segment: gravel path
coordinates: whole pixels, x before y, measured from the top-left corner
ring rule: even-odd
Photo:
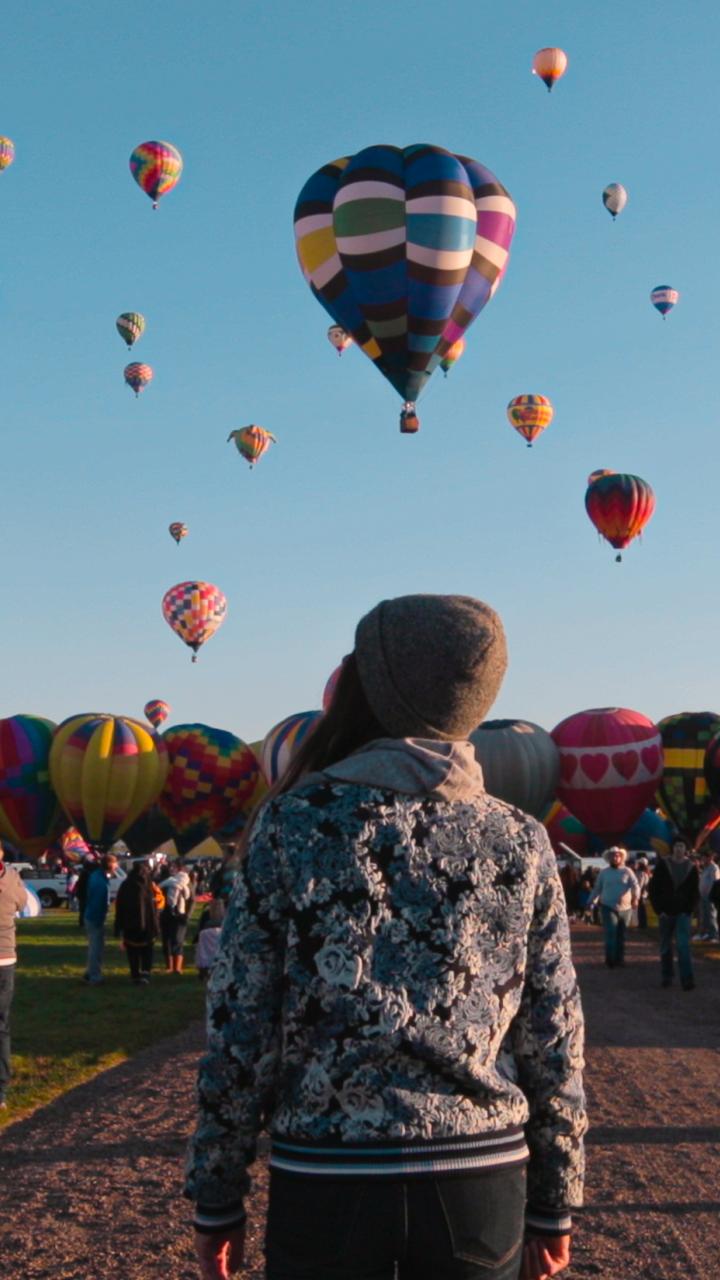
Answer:
[[[564,1275],[619,1280],[709,1280],[716,1274],[720,1240],[720,1123],[717,1106],[720,1036],[720,961],[699,960],[696,991],[660,990],[656,954],[636,932],[631,938],[627,969],[608,972],[601,963],[599,930],[575,925],[574,947],[588,1024],[588,1088],[592,1125],[589,1137],[587,1203],[577,1233],[573,1267]],[[0,1177],[0,1275],[6,1280],[148,1280],[152,1277],[197,1280],[187,1223],[187,1205],[177,1194],[180,1162],[192,1120],[192,1093],[196,1061],[202,1046],[202,1029],[197,1026],[79,1087],[3,1132]],[[257,1280],[263,1276],[261,1249],[266,1174],[263,1160],[258,1162],[250,1217],[248,1263],[244,1275]]]

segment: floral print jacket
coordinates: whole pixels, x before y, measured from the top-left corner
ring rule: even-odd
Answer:
[[[541,824],[486,793],[470,743],[380,740],[265,805],[232,895],[209,991],[208,1047],[199,1069],[199,1123],[190,1149],[186,1194],[196,1202],[196,1226],[208,1230],[240,1224],[257,1135],[267,1126],[273,1142],[272,1163],[291,1171],[321,1173],[454,1173],[528,1159],[528,1222],[534,1230],[568,1231],[570,1209],[582,1201],[584,1110],[582,1083],[583,1025],[564,902],[553,852]]]

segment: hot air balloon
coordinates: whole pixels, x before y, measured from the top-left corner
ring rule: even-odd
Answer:
[[[622,184],[616,183],[611,183],[604,190],[602,194],[602,200],[605,207],[615,220],[618,214],[622,212],[626,205],[628,200],[628,195],[626,190]]]
[[[244,428],[234,430],[229,434],[227,443],[233,440],[242,457],[248,461],[251,469],[268,449],[271,443],[276,443],[276,437],[262,427],[253,424]]]
[[[619,836],[618,843],[628,851],[646,851],[651,850],[662,856],[668,855],[672,838],[672,826],[668,819],[655,809],[648,807],[643,812],[638,820],[626,831]],[[603,853],[607,846],[607,839],[591,835],[589,842],[590,853]]]
[[[666,285],[656,287],[651,291],[650,298],[651,303],[660,313],[665,318],[668,312],[675,306],[678,301],[680,296],[678,291]]]
[[[540,78],[547,87],[550,92],[556,82],[565,74],[568,63],[568,58],[565,52],[557,47],[546,47],[537,51],[533,58],[532,67],[532,73]]]
[[[331,325],[327,331],[327,337],[331,344],[337,351],[339,356],[351,345],[353,345],[353,339],[340,325]]]
[[[172,522],[169,526],[169,532],[171,536],[179,546],[181,540],[187,536],[188,532],[188,526],[181,522]]]
[[[461,358],[465,350],[465,340],[461,338],[456,341],[447,351],[440,361],[440,366],[446,376],[451,367]]]
[[[189,581],[175,585],[166,592],[162,602],[162,610],[166,621],[184,643],[193,650],[193,662],[197,662],[197,651],[217,630],[224,620],[227,609],[227,599],[217,587],[209,583],[197,581]]]
[[[131,348],[144,332],[146,325],[144,317],[140,313],[128,312],[119,315],[116,321],[116,327],[121,337],[125,342],[128,348]]]
[[[598,469],[589,474],[587,482],[588,486],[592,485],[597,480],[602,477],[616,474],[614,471],[606,469]]]
[[[487,792],[537,818],[545,811],[555,795],[560,773],[560,759],[558,749],[550,734],[534,723],[521,720],[490,720],[483,723],[471,733],[469,738],[482,769]]]
[[[165,701],[161,699],[151,699],[145,704],[144,711],[145,716],[152,726],[156,729],[160,727],[169,716],[171,709],[170,705]]]
[[[526,441],[529,448],[534,441],[552,421],[554,413],[553,405],[548,398],[541,395],[527,394],[517,396],[511,400],[507,407],[507,416],[510,423]]]
[[[345,659],[334,669],[328,678],[325,685],[322,697],[322,707],[323,711],[327,711],[332,701],[343,667]]]
[[[0,836],[17,846],[25,856],[33,860],[41,855],[62,828],[62,816],[58,799],[50,782],[49,763],[50,748],[55,725],[50,721],[34,715],[21,715],[0,719]]]
[[[641,533],[651,518],[655,509],[655,497],[651,486],[641,478],[630,474],[610,472],[599,476],[588,486],[585,496],[585,505],[588,516],[600,534],[619,552]],[[619,562],[623,557],[619,554],[614,558]]]
[[[153,208],[157,209],[159,199],[175,187],[179,180],[183,169],[183,162],[181,154],[177,148],[168,142],[156,141],[149,141],[141,144],[132,152],[129,162],[131,172],[136,182],[153,202]]]
[[[658,726],[661,735],[664,761],[662,777],[657,790],[656,802],[668,816],[679,833],[691,844],[701,845],[705,833],[715,825],[716,812],[705,771],[706,753],[716,735],[720,733],[720,714],[712,712],[681,712],[661,719]]]
[[[236,830],[241,830],[240,819],[246,819],[253,805],[259,777],[259,766],[254,753],[243,741],[231,733],[202,724],[177,725],[163,733],[163,741],[169,754],[170,766],[166,781],[158,800],[158,807],[168,820],[179,837],[197,836],[196,843],[207,836],[219,832],[232,821]]]
[[[138,721],[127,717],[102,714],[84,714],[71,717],[60,724],[55,732],[50,752],[50,777],[67,816],[88,843],[98,848],[109,848],[153,803],[162,789],[168,769],[168,757],[165,744]]]
[[[75,826],[70,826],[65,830],[60,838],[60,846],[64,857],[73,861],[77,861],[87,856],[91,851],[87,843]]]
[[[267,782],[272,785],[282,776],[291,762],[295,753],[322,717],[322,711],[309,711],[292,715],[275,725],[268,733],[263,741],[260,759],[261,767]]]
[[[562,845],[566,846],[581,857],[587,856],[590,834],[587,829],[559,800],[554,800],[542,817],[541,820],[547,831],[554,850],[556,854],[563,855]]]
[[[623,708],[600,708],[577,713],[564,720],[554,728],[551,735],[559,749],[561,774],[556,796],[592,833],[616,837],[633,825],[653,799],[663,770],[661,737],[658,727],[641,713]]]
[[[4,171],[13,163],[15,156],[15,146],[11,139],[0,135],[0,172]]]
[[[296,246],[301,270],[313,292],[335,323],[344,328],[405,401],[400,429],[412,434],[419,426],[414,405],[436,367],[466,331],[496,291],[506,269],[515,223],[515,207],[507,192],[490,171],[476,161],[422,143],[404,148],[378,145],[322,166],[304,185],[295,208]]]
[[[149,365],[135,362],[127,365],[124,370],[124,377],[126,384],[134,390],[136,397],[139,396],[140,392],[150,383],[154,376],[152,368]]]

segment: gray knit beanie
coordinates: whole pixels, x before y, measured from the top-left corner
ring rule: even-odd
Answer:
[[[355,637],[355,654],[360,681],[373,714],[391,737],[422,737],[449,740],[464,739],[484,719],[498,692],[507,666],[506,640],[500,618],[487,604],[470,597],[423,594],[404,596],[381,602],[358,622]]]

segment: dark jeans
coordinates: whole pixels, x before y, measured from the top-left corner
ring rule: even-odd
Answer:
[[[139,982],[141,975],[149,976],[152,969],[153,955],[153,943],[139,945],[126,941],[126,951],[131,977],[134,982]]]
[[[16,966],[12,965],[0,966],[0,1100],[4,1100],[10,1077],[10,1011],[14,989],[15,972]]]
[[[608,907],[603,905],[601,911],[604,934],[606,963],[611,967],[624,963],[625,932],[630,922],[631,911]]]
[[[669,982],[673,977],[673,936],[676,942],[678,966],[682,986],[693,983],[693,972],[690,947],[691,919],[689,914],[670,915],[662,914],[659,918],[661,972],[663,980]]]
[[[383,1177],[337,1178],[286,1174],[271,1168],[270,1197],[266,1238],[267,1280],[404,1280],[517,1280],[521,1263],[525,1206],[525,1166],[437,1179],[419,1176],[402,1181]]]

